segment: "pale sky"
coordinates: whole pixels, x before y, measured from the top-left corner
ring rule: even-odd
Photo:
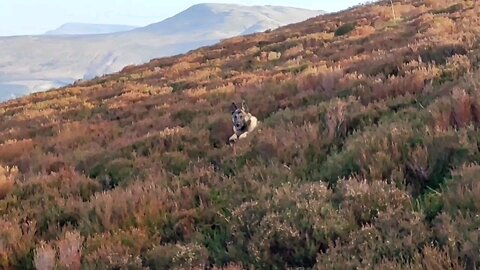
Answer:
[[[235,0],[153,0],[0,0],[0,36],[42,34],[47,31],[52,30],[65,23],[73,22],[80,23],[123,24],[123,25],[142,26],[157,22],[174,15],[186,9],[192,5],[200,3],[234,3],[248,5],[279,5],[329,11],[338,11],[366,1],[358,0]]]

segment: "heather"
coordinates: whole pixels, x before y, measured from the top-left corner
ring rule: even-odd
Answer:
[[[480,263],[479,225],[480,159],[480,57],[480,9],[474,1],[410,1],[394,1],[395,19],[389,1],[382,1],[319,17],[271,31],[226,40],[214,46],[201,48],[184,55],[153,60],[145,65],[127,67],[121,72],[45,93],[38,93],[0,105],[0,269],[311,269],[476,269]],[[232,148],[225,144],[232,131],[228,108],[231,102],[245,99],[252,112],[261,122],[260,128]]]

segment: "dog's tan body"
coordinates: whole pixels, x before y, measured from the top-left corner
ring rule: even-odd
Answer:
[[[250,133],[257,127],[258,123],[258,119],[249,112],[245,102],[242,102],[242,107],[238,108],[235,103],[232,103],[231,111],[232,115],[233,129],[234,133],[229,139],[229,144],[232,144],[239,140],[247,137],[249,133]]]

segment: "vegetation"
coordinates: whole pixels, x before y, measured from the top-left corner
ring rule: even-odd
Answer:
[[[335,32],[335,36],[341,36],[345,35],[349,33],[355,29],[355,24],[351,23],[346,23],[338,28]]]
[[[393,21],[390,1],[379,2],[324,16],[264,33],[234,38],[178,56],[153,60],[145,65],[129,67],[121,72],[58,90],[35,94],[0,105],[0,269],[9,269],[299,269],[475,269],[479,266],[480,176],[480,41],[480,11],[473,1],[404,0],[393,2],[397,19]],[[259,129],[232,149],[225,144],[232,131],[228,106],[243,98],[262,123]],[[341,25],[357,25],[342,37],[335,33]]]

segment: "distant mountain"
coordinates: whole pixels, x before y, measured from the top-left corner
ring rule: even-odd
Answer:
[[[44,35],[82,35],[101,34],[105,34],[121,32],[132,30],[138,27],[133,26],[123,25],[98,24],[73,23],[67,23],[54,30],[46,32]]]
[[[0,101],[11,97],[47,89],[53,86],[58,87],[71,83],[79,79],[87,79],[119,71],[127,65],[145,63],[151,59],[183,53],[202,46],[211,45],[225,38],[259,32],[302,21],[324,13],[323,12],[289,7],[269,6],[247,6],[224,4],[199,4],[163,21],[143,27],[120,32],[91,35],[100,31],[119,29],[126,26],[99,27],[94,25],[67,24],[45,35],[37,36],[4,37],[0,40]]]
[[[244,33],[251,33],[265,30],[271,28],[277,28],[284,25],[305,20],[307,18],[317,16],[323,12],[298,8],[275,6],[244,6],[232,4],[197,4],[178,14],[163,21],[140,28],[134,31],[141,32],[154,32],[158,34],[169,35],[179,33],[206,33],[215,31],[223,35],[238,35]]]

